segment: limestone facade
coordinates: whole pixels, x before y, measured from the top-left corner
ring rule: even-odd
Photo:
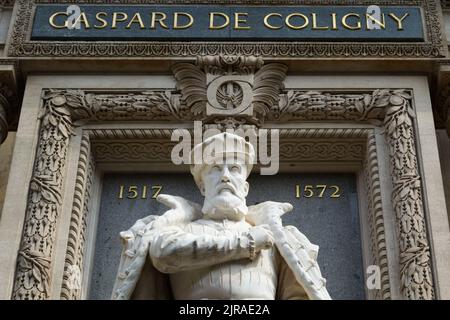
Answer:
[[[147,172],[151,170],[174,172],[186,170],[170,163],[171,134],[175,128],[193,129],[193,121],[198,120],[220,129],[249,126],[280,129],[281,172],[353,172],[357,177],[364,266],[376,265],[381,268],[381,288],[365,292],[368,299],[450,299],[450,152],[450,117],[449,113],[450,59],[448,55],[448,1],[393,1],[401,5],[420,6],[424,12],[426,41],[420,44],[402,43],[272,43],[249,42],[228,44],[167,42],[150,43],[130,42],[31,41],[29,37],[32,9],[40,3],[64,3],[68,1],[21,0],[17,1],[0,1],[0,44],[3,48],[0,62],[0,163],[0,299],[86,299],[88,292],[103,172]],[[233,112],[227,111],[225,100],[216,99],[222,86],[231,82],[236,85],[227,88],[242,99],[232,100]],[[288,146],[307,144],[324,144],[322,152],[296,153]],[[68,282],[74,265],[81,270],[81,288],[73,289]],[[130,142],[136,145],[150,144],[159,147],[160,153],[131,150]],[[344,150],[339,155],[327,144],[330,140],[340,144]],[[308,4],[339,4],[331,0],[310,0]],[[266,3],[286,4],[283,0],[271,0]],[[243,0],[231,3],[247,4],[251,2]],[[372,1],[356,1],[363,5]]]

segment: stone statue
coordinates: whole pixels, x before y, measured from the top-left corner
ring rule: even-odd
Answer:
[[[199,150],[211,150],[210,160],[191,164],[191,172],[200,191],[205,198],[203,207],[180,197],[160,194],[157,200],[171,208],[161,216],[149,216],[138,221],[127,231],[121,233],[124,245],[118,272],[112,295],[113,299],[311,299],[331,299],[327,291],[317,262],[318,246],[311,244],[305,236],[292,226],[282,227],[281,216],[293,209],[292,204],[269,201],[252,206],[246,206],[246,199],[249,189],[247,179],[251,171],[254,158],[254,148],[244,138],[228,133],[221,133],[207,139],[192,150],[192,156]]]

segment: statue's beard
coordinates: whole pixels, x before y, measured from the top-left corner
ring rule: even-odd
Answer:
[[[238,221],[244,219],[246,214],[248,213],[248,207],[247,209],[245,198],[241,198],[234,194],[227,192],[229,193],[220,193],[214,196],[209,198],[205,198],[204,204],[202,210],[206,218],[217,220],[221,220],[225,219],[234,220]]]

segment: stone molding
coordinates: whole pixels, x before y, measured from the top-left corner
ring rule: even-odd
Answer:
[[[153,57],[176,58],[195,57],[199,55],[249,55],[282,58],[328,58],[337,57],[372,58],[377,57],[388,58],[441,58],[446,56],[447,50],[441,26],[441,5],[439,0],[379,0],[377,5],[390,5],[419,6],[423,9],[426,32],[426,41],[415,43],[379,43],[313,42],[204,42],[200,41],[184,42],[143,41],[139,42],[115,42],[107,41],[101,42],[71,41],[30,41],[29,37],[35,4],[60,3],[97,4],[107,4],[118,3],[113,0],[86,0],[82,1],[60,0],[19,0],[17,14],[8,54],[15,57]],[[270,0],[264,1],[236,0],[227,2],[231,4],[266,5],[361,5],[373,5],[373,1],[369,0]],[[205,0],[172,0],[169,4],[224,4],[218,0],[209,1]],[[159,0],[148,1],[142,0],[124,0],[120,4],[167,4],[167,1]]]
[[[289,162],[323,160],[332,161],[363,161],[366,154],[367,129],[286,129],[280,131],[280,162]],[[96,129],[90,131],[92,153],[97,163],[119,163],[124,161],[128,163],[151,162],[171,162],[170,153],[176,142],[169,141],[173,130],[136,130],[132,129],[124,130],[110,130]]]
[[[89,132],[84,132],[82,139],[77,171],[76,185],[74,195],[66,253],[62,286],[61,291],[61,299],[68,300],[76,300],[81,299],[82,292],[80,286],[81,279],[80,276],[84,273],[85,247],[86,239],[87,223],[89,216],[91,192],[92,192],[93,176],[95,169],[95,162],[91,152]]]
[[[383,213],[380,178],[378,162],[378,158],[375,135],[371,132],[368,136],[366,150],[366,157],[364,165],[364,175],[366,186],[366,195],[368,207],[368,212],[367,219],[370,236],[370,249],[372,253],[372,265],[380,266],[381,285],[381,289],[369,291],[374,299],[381,299],[385,300],[391,298],[388,261],[385,230]]]

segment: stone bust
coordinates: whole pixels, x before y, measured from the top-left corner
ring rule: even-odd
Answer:
[[[121,233],[124,246],[117,276],[111,299],[267,299],[330,299],[317,262],[318,247],[310,243],[306,237],[293,226],[282,227],[281,215],[294,209],[291,204],[268,201],[254,206],[247,206],[246,197],[249,191],[248,177],[252,169],[255,149],[243,138],[227,132],[212,136],[193,148],[192,154],[199,150],[211,150],[210,156],[191,165],[191,172],[197,185],[205,199],[202,206],[177,196],[161,195],[156,199],[171,208],[160,216],[150,216],[137,221],[129,230]]]

